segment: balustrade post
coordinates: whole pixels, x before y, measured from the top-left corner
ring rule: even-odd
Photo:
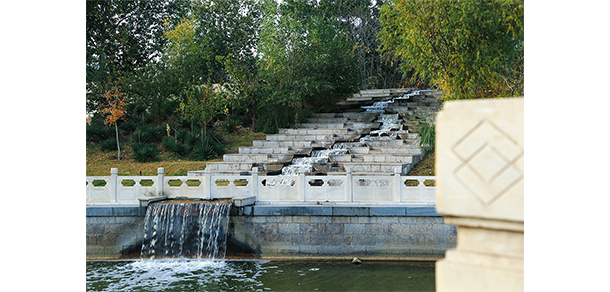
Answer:
[[[160,167],[159,169],[158,167],[158,173],[156,187],[158,196],[163,196],[164,194],[164,168]]]
[[[204,197],[206,199],[212,199],[212,175],[211,170],[206,164],[205,175],[205,180],[204,178],[205,183],[204,192],[205,190]]]
[[[111,202],[116,203],[119,201],[118,190],[118,168],[111,168],[111,175],[109,184]]]
[[[397,203],[401,201],[401,189],[402,191],[401,184],[402,179],[401,176],[402,170],[400,166],[395,167],[394,178],[394,187],[393,196],[394,202],[398,202]]]
[[[258,167],[254,167],[252,168],[251,183],[250,181],[251,189],[251,195],[258,196]]]
[[[349,167],[346,167],[346,201],[351,202],[353,202],[353,181],[351,167],[347,166]]]
[[[301,169],[299,169],[299,201],[304,202],[305,200],[305,190],[306,186],[305,175],[305,171]]]

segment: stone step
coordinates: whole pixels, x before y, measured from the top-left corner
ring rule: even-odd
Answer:
[[[313,113],[311,116],[311,118],[333,118],[337,117],[338,113]]]
[[[263,154],[226,154],[222,156],[224,162],[236,162],[259,163],[289,163],[293,160],[293,155],[289,155],[281,154],[277,155]]]
[[[206,165],[206,169],[210,168],[209,169],[214,172],[235,172],[250,171],[253,166],[253,163],[237,162],[208,162]]]
[[[346,128],[346,124],[344,123],[303,123],[299,125],[302,128],[323,128],[327,129],[336,128]]]
[[[402,170],[400,174],[405,175],[412,168],[412,164],[408,163],[409,164],[399,163],[380,163],[370,162],[364,163],[351,162],[347,163],[343,163],[337,164],[343,166],[344,169],[351,169],[351,172],[366,173],[394,173],[397,166]]]
[[[339,135],[344,134],[357,134],[357,132],[353,130],[350,130],[346,128],[337,128],[327,129],[321,128],[317,129],[303,128],[299,128],[295,129],[280,129],[278,134],[289,135],[330,135],[335,134]]]
[[[370,154],[364,155],[342,154],[336,155],[330,155],[329,158],[330,162],[335,163],[361,162],[370,163],[407,163],[411,164],[413,161],[411,155],[384,155],[382,154],[378,155]]]
[[[308,118],[306,119],[307,123],[346,123],[350,122],[350,119],[341,117],[342,118]]]
[[[372,147],[389,146],[402,146],[410,144],[405,140],[381,140],[377,141],[371,140],[369,141],[365,141],[365,144]]]
[[[360,138],[360,134],[353,134],[349,135],[347,134],[339,135],[335,134],[319,135],[291,135],[275,134],[266,136],[267,141],[325,141],[323,140],[330,141],[346,141],[355,140]]]
[[[353,130],[360,128],[379,128],[380,124],[380,123],[375,122],[371,123],[353,122],[355,123],[304,123],[300,124],[301,128],[344,128],[355,129]]]
[[[253,147],[264,148],[274,148],[289,147],[293,149],[312,148],[331,148],[335,141],[325,141],[327,140],[321,141],[277,141],[257,140],[253,140]]]
[[[348,149],[351,154],[377,154],[398,155],[407,155],[405,154],[414,155],[421,155],[421,150],[418,146],[414,145],[406,145],[402,147],[382,146],[371,148],[373,147],[352,147]]]
[[[270,147],[265,148],[257,147],[239,147],[239,154],[286,154],[294,152],[293,148],[287,147],[274,147],[270,148]]]

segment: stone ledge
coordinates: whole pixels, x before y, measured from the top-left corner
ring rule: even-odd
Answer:
[[[366,217],[370,216],[385,217],[391,216],[398,217],[412,216],[435,217],[442,217],[436,211],[435,206],[335,206],[321,205],[309,206],[287,205],[283,206],[273,205],[254,205],[234,208],[231,215],[242,216],[359,216]]]
[[[362,217],[375,216],[384,217],[391,216],[400,217],[409,216],[440,217],[441,215],[436,212],[435,206],[330,206],[326,205],[318,206],[288,205],[284,206],[272,205],[255,205],[251,206],[235,207],[231,214],[238,216],[337,216],[364,216]],[[146,216],[146,207],[128,206],[87,206],[86,211],[86,217],[134,216]]]
[[[123,216],[146,216],[146,207],[126,206],[98,206],[94,207],[88,206],[86,209],[86,217],[111,217],[118,216],[116,217]]]

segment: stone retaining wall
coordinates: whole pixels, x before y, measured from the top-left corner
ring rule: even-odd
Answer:
[[[87,259],[108,259],[131,258],[138,258],[141,250],[141,242],[144,236],[144,227],[145,207],[87,207],[86,228],[86,255]]]
[[[446,224],[433,206],[345,206],[329,205],[313,206],[309,205],[299,206],[256,205],[243,207],[233,207],[231,212],[228,243],[228,255],[235,257],[314,259],[330,259],[358,257],[364,259],[409,260],[435,260],[443,257],[446,250],[455,247],[457,230],[455,226]],[[145,207],[87,207],[87,259],[107,259],[138,258],[143,238]]]

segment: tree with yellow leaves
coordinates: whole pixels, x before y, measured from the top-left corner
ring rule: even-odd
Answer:
[[[379,36],[381,43],[381,50],[386,56],[403,58],[402,68],[404,72],[414,69],[418,76],[429,80],[443,90],[445,100],[522,96],[524,87],[524,0],[506,0],[462,1],[456,0],[436,1],[392,0],[385,3],[381,11],[380,21],[382,26]]]
[[[100,113],[106,116],[105,117],[104,124],[109,125],[114,125],[115,129],[117,144],[118,156],[118,160],[120,160],[120,154],[121,154],[119,141],[118,126],[118,122],[123,119],[123,121],[127,119],[126,105],[126,94],[120,91],[119,86],[114,85],[107,89],[102,96],[106,99],[106,104],[100,106]]]

